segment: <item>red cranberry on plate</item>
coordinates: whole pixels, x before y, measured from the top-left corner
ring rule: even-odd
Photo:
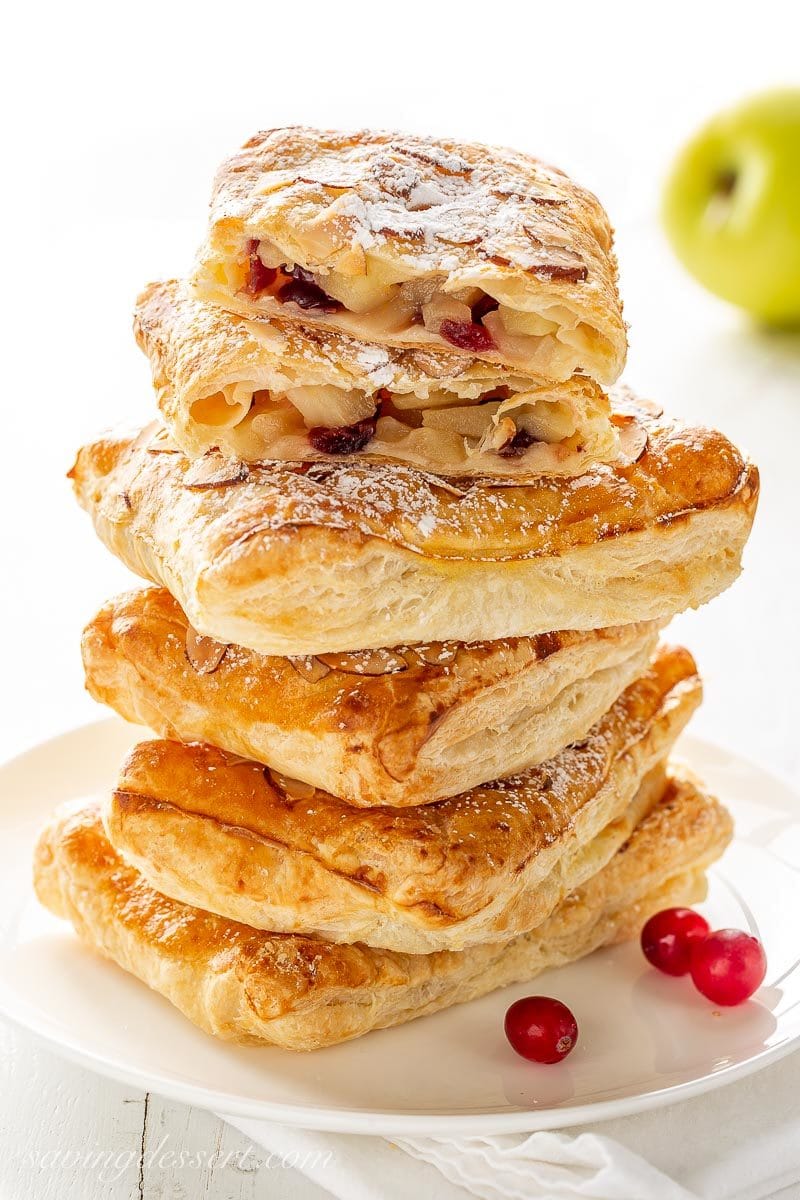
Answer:
[[[690,971],[694,985],[704,996],[716,1004],[724,1006],[738,1005],[748,999],[760,986],[766,974],[766,956],[762,945],[757,938],[740,930],[722,929],[711,933],[692,947]]]
[[[559,1062],[569,1054],[577,1042],[578,1028],[575,1018],[569,1008],[557,999],[543,996],[528,996],[513,1003],[506,1013],[504,1026],[507,1039],[515,1051],[521,1056],[531,1061],[550,1064]]]
[[[659,911],[647,921],[641,932],[641,947],[646,958],[655,967],[665,973],[674,976],[682,976],[689,972],[692,948],[710,932],[708,922],[698,913],[691,909],[683,907],[675,907]]]

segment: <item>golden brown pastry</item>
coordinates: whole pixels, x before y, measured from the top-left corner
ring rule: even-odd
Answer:
[[[669,783],[662,800],[610,862],[575,892],[537,930],[502,945],[482,945],[460,953],[408,955],[356,946],[339,946],[312,938],[259,931],[162,897],[116,854],[105,836],[97,807],[59,811],[43,831],[36,851],[34,875],[38,898],[55,914],[71,921],[82,940],[160,992],[202,1029],[226,1040],[274,1044],[297,1050],[315,1049],[440,1010],[570,961],[602,945],[634,937],[650,914],[669,905],[695,903],[705,895],[704,868],[721,853],[730,837],[730,820],[725,810],[690,781],[678,778]]]
[[[584,734],[646,666],[657,640],[658,626],[653,622],[580,633],[562,632],[496,642],[434,644],[300,658],[270,657],[196,636],[176,601],[164,589],[146,589],[119,596],[104,606],[83,632],[83,655],[88,691],[128,720],[151,727],[159,736],[208,743],[261,762],[358,805],[406,806],[426,803],[541,762]]]
[[[592,461],[634,460],[644,444],[644,431],[635,423],[618,429],[612,421],[609,401],[596,383],[582,376],[550,385],[492,363],[466,361],[456,353],[369,347],[336,330],[300,326],[279,317],[251,322],[194,298],[175,280],[149,286],[138,299],[134,327],[139,345],[150,359],[158,403],[166,424],[181,449],[192,459],[214,448],[243,460],[400,462],[447,476],[489,476],[522,482],[541,474],[576,475]]]
[[[162,893],[260,928],[320,935],[332,941],[355,942],[418,953],[507,939],[540,923],[567,892],[597,870],[626,838],[648,801],[647,790],[632,814],[627,814],[646,775],[663,760],[700,701],[701,688],[693,660],[686,650],[663,648],[648,671],[624,692],[583,739],[531,770],[424,807],[358,809],[308,785],[290,783],[261,766],[209,746],[165,741],[142,742],[129,754],[104,811],[111,843]]]
[[[625,467],[600,464],[579,479],[543,478],[525,486],[493,487],[481,483],[445,481],[409,468],[365,463],[250,466],[211,454],[190,464],[162,432],[146,430],[138,437],[106,437],[81,449],[71,473],[77,495],[104,543],[137,573],[170,589],[198,633],[270,654],[303,655],[452,639],[466,642],[543,633],[558,629],[593,629],[669,616],[710,599],[736,579],[758,496],[758,473],[722,434],[699,427],[687,427],[636,409],[648,433],[648,446],[636,463]]]
[[[208,239],[199,254],[193,281],[201,297],[244,316],[283,314],[286,319],[344,330],[365,342],[459,350],[465,357],[508,363],[542,379],[565,380],[578,371],[608,384],[618,378],[627,350],[608,218],[596,198],[559,171],[515,150],[386,132],[343,133],[294,127],[260,132],[220,168],[213,191]]]

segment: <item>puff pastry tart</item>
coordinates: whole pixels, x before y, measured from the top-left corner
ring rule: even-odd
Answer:
[[[506,943],[477,946],[465,952],[410,955],[358,946],[336,945],[308,937],[260,931],[159,895],[109,844],[96,806],[59,811],[42,832],[35,855],[34,880],[39,900],[56,915],[70,921],[83,941],[169,999],[182,1013],[208,1033],[237,1042],[268,1043],[296,1050],[313,1050],[440,1010],[518,981],[529,980],[545,968],[561,965],[604,945],[636,936],[647,917],[663,907],[700,901],[705,893],[704,870],[723,850],[730,836],[730,821],[724,809],[689,780],[673,778],[655,809],[640,823],[625,846],[601,870],[572,892],[538,929]]]
[[[175,600],[165,590],[147,589],[121,596],[106,604],[84,631],[83,656],[88,691],[131,721],[148,726],[163,737],[206,742],[269,765],[275,770],[363,806],[406,806],[426,803],[541,762],[584,734],[646,666],[658,638],[656,622],[582,633],[564,632],[475,644],[439,643],[300,658],[271,657],[197,636]]]
[[[597,199],[556,169],[515,150],[383,132],[342,133],[295,127],[260,132],[220,168],[214,185],[208,240],[200,250],[193,278],[199,296],[245,316],[284,314],[288,320],[340,329],[367,343],[453,349],[467,357],[507,363],[541,379],[565,380],[578,371],[607,384],[616,380],[624,363],[626,344],[609,221]]]
[[[539,766],[424,807],[357,809],[307,785],[301,789],[261,766],[208,746],[162,741],[143,742],[130,753],[104,811],[109,838],[159,892],[259,928],[318,935],[335,942],[358,942],[416,953],[465,948],[482,942],[506,940],[541,923],[564,895],[598,869],[623,842],[653,795],[642,781],[662,762],[700,700],[700,683],[687,650],[664,650],[641,679],[629,687],[584,738]]]
[[[452,639],[466,642],[544,633],[559,629],[593,629],[669,616],[708,600],[735,580],[758,498],[758,474],[722,434],[661,419],[619,396],[616,408],[621,420],[632,407],[648,433],[648,445],[636,463],[625,466],[601,464],[576,479],[543,477],[524,486],[496,487],[480,481],[447,481],[401,465],[349,464],[249,464],[212,454],[190,463],[161,430],[150,428],[137,437],[106,437],[82,448],[69,475],[103,542],[138,574],[171,590],[197,633],[275,655],[308,655]]]
[[[441,475],[488,476],[521,481],[540,474],[576,474],[592,461],[634,460],[644,445],[644,431],[634,422],[615,426],[607,397],[594,381],[577,376],[561,384],[542,383],[510,369],[451,353],[369,347],[338,331],[295,325],[281,317],[252,322],[191,298],[181,283],[171,281],[146,288],[137,303],[134,325],[138,343],[150,359],[161,414],[180,448],[191,458],[214,448],[243,460],[403,462]]]

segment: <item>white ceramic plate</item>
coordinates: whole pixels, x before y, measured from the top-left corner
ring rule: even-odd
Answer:
[[[734,925],[756,932],[768,948],[769,972],[758,998],[737,1009],[717,1010],[695,993],[688,980],[670,980],[647,966],[636,944],[617,947],[476,1002],[308,1056],[270,1048],[242,1048],[220,1043],[198,1031],[164,999],[80,946],[70,929],[38,907],[30,886],[30,855],[38,824],[55,803],[102,790],[114,777],[121,755],[142,732],[115,719],[87,726],[45,743],[0,769],[0,1012],[43,1038],[65,1056],[127,1083],[222,1113],[277,1121],[311,1129],[403,1135],[464,1135],[552,1128],[636,1112],[713,1088],[770,1063],[800,1043],[800,800],[786,784],[741,759],[694,739],[684,739],[680,752],[734,811],[738,838],[713,873],[706,913],[715,927]],[[569,1059],[555,1068],[529,1064],[515,1056],[503,1038],[503,1015],[510,1002],[532,990],[561,997],[577,1013],[581,1040]]]

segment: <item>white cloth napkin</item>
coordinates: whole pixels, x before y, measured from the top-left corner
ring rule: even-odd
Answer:
[[[563,1131],[454,1140],[437,1138],[396,1139],[307,1132],[241,1118],[223,1118],[243,1132],[255,1146],[296,1165],[325,1194],[340,1200],[449,1200],[566,1200],[573,1197],[599,1200],[800,1200],[800,1054],[795,1054],[768,1069],[704,1096],[637,1116]]]

